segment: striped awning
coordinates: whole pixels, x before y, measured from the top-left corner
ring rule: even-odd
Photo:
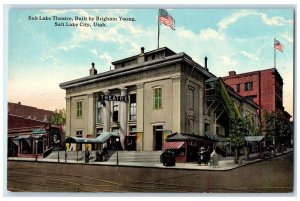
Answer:
[[[176,141],[172,142],[165,142],[163,146],[163,148],[164,150],[169,149],[180,149],[183,145],[185,142],[183,141]]]

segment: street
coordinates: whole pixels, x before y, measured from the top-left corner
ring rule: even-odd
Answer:
[[[288,153],[271,159],[251,164],[231,170],[195,170],[173,169],[161,168],[109,166],[101,165],[52,163],[42,162],[8,161],[7,166],[7,190],[13,192],[158,192],[162,193],[173,192],[199,192],[197,193],[210,192],[216,193],[225,192],[236,192],[240,193],[263,192],[280,192],[285,193],[293,191],[293,166],[292,153]]]

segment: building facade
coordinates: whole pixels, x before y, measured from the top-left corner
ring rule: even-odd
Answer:
[[[10,157],[14,156],[15,157],[41,157],[44,152],[51,147],[57,140],[61,140],[61,136],[62,130],[61,126],[50,125],[49,121],[51,116],[53,112],[48,110],[40,109],[30,106],[23,105],[19,102],[20,103],[12,103],[8,102],[8,139],[7,143],[8,149],[8,156]]]
[[[291,117],[285,110],[283,106],[283,80],[276,68],[269,69],[238,74],[234,71],[230,71],[228,76],[222,78],[227,85],[231,86],[235,91],[246,98],[255,102],[260,106],[259,113],[261,122],[263,119],[263,110],[270,112],[274,111],[276,112],[280,112],[284,113],[287,118]]]
[[[90,71],[89,76],[82,78],[66,82],[60,84],[60,87],[66,91],[66,135],[87,138],[95,138],[104,131],[110,131],[120,133],[120,142],[123,149],[129,149],[127,143],[133,139],[135,146],[134,150],[161,150],[166,136],[172,133],[187,133],[201,136],[205,135],[205,131],[210,131],[221,136],[228,137],[229,133],[227,112],[216,114],[216,107],[209,107],[210,103],[206,101],[205,86],[205,81],[216,76],[208,71],[206,57],[204,67],[197,63],[189,56],[184,53],[176,53],[165,47],[159,49],[147,52],[142,47],[140,54],[113,62],[112,63],[116,69],[97,74],[94,63]],[[255,114],[257,109],[257,105],[251,101],[245,100],[234,91],[230,91],[229,94],[239,105]]]

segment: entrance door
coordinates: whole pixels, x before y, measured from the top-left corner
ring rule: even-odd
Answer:
[[[154,126],[153,128],[153,132],[154,136],[153,134],[154,144],[154,150],[162,150],[162,136],[163,126]]]

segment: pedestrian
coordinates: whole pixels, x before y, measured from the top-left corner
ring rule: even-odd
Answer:
[[[88,149],[89,148],[86,148],[85,153],[85,163],[88,163],[89,161],[90,153]]]

